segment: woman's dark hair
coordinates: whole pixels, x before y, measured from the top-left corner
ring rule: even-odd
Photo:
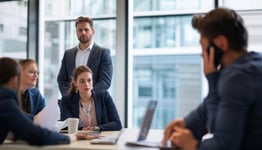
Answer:
[[[70,94],[76,93],[76,89],[77,90],[74,84],[74,81],[75,83],[79,75],[85,72],[89,72],[89,73],[93,74],[92,70],[88,67],[86,66],[80,66],[76,68],[75,68],[73,72],[73,75],[70,87],[68,91],[69,95]]]
[[[6,57],[2,57],[1,59],[0,57],[0,84],[1,86],[8,83],[13,77],[17,76],[18,78],[18,80],[16,92],[19,106],[20,106],[20,110],[21,109],[20,102],[19,90],[20,82],[20,70],[21,72],[20,66],[14,59]]]
[[[246,50],[248,45],[248,34],[247,30],[244,25],[244,22],[240,15],[239,15],[233,10],[226,8],[218,8],[211,11],[204,16],[200,15],[197,15],[193,16],[192,21],[192,25],[199,33],[205,37],[211,42],[219,35],[223,35],[227,37],[229,43],[229,47],[234,50]]]
[[[18,79],[20,79],[20,67],[19,65],[14,59],[6,57],[2,57],[1,59],[0,57],[0,85],[2,85],[8,83],[8,81],[12,78],[16,76],[18,76]]]

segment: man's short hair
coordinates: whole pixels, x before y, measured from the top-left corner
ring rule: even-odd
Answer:
[[[200,15],[197,15],[193,16],[192,21],[192,25],[202,36],[206,37],[209,41],[213,41],[218,35],[223,35],[227,37],[229,43],[229,47],[234,50],[241,50],[241,49],[245,50],[247,49],[248,41],[248,33],[244,25],[244,22],[241,16],[237,14],[234,10],[226,8],[217,8],[209,12],[204,16]]]
[[[87,17],[79,16],[76,21],[75,23],[75,27],[77,27],[77,24],[81,22],[85,22],[89,23],[91,28],[94,29],[93,26],[93,20],[89,17]]]

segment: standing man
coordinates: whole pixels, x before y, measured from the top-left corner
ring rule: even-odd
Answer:
[[[164,145],[169,139],[173,145],[180,147],[184,150],[258,150],[262,149],[262,77],[262,57],[258,52],[247,51],[248,43],[248,33],[241,16],[231,9],[223,8],[218,8],[211,11],[204,16],[197,16],[193,17],[192,22],[193,27],[200,33],[200,43],[202,48],[202,52],[204,73],[208,81],[209,87],[209,91],[207,96],[201,104],[184,118],[172,122],[165,128],[164,137],[162,141]]]
[[[59,87],[60,93],[61,91],[62,96],[66,95],[71,83],[72,77],[72,73],[75,68],[82,65],[88,66],[93,72],[93,80],[94,86],[93,91],[103,91],[109,89],[111,83],[113,70],[112,61],[110,54],[110,50],[99,46],[93,41],[93,36],[95,32],[93,25],[93,20],[90,18],[81,16],[77,18],[75,25],[76,27],[77,38],[78,36],[79,43],[76,47],[66,50],[63,57],[61,67],[58,75],[57,80]]]

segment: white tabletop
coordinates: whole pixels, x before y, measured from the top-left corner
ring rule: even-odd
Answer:
[[[121,150],[125,149],[129,150],[137,149],[135,150],[144,149],[152,149],[154,148],[136,147],[127,146],[125,145],[127,141],[136,141],[136,140],[138,136],[139,129],[122,129],[120,137],[116,145],[103,145],[91,144],[90,141],[85,140],[73,142],[70,144],[61,145],[45,146],[37,147],[39,146],[31,146],[26,144],[6,143],[0,146],[0,150],[4,149],[7,150],[37,150],[41,149],[46,150],[60,150],[58,149],[65,150],[81,150],[85,149],[104,150],[110,150],[112,149],[117,150]],[[160,142],[163,136],[163,130],[159,130],[151,129],[148,134],[147,141],[151,141]],[[107,131],[101,133],[102,136],[106,136],[114,134],[119,131]]]

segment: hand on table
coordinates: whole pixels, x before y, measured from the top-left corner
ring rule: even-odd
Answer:
[[[171,144],[177,147],[179,147],[183,149],[184,150],[193,150],[197,149],[197,146],[198,142],[194,137],[192,133],[189,129],[182,127],[183,128],[179,127],[175,127],[174,130],[175,130],[172,134],[170,138]]]
[[[87,127],[83,127],[82,131],[83,130],[86,131],[94,131],[94,127],[88,126]]]
[[[77,140],[89,140],[96,139],[101,137],[103,136],[97,135],[91,135],[82,133],[78,133],[76,134]]]
[[[183,119],[179,119],[175,120],[168,124],[164,130],[164,136],[162,140],[162,144],[165,145],[167,144],[167,142],[170,138],[174,131],[175,127],[185,127],[185,124]]]

